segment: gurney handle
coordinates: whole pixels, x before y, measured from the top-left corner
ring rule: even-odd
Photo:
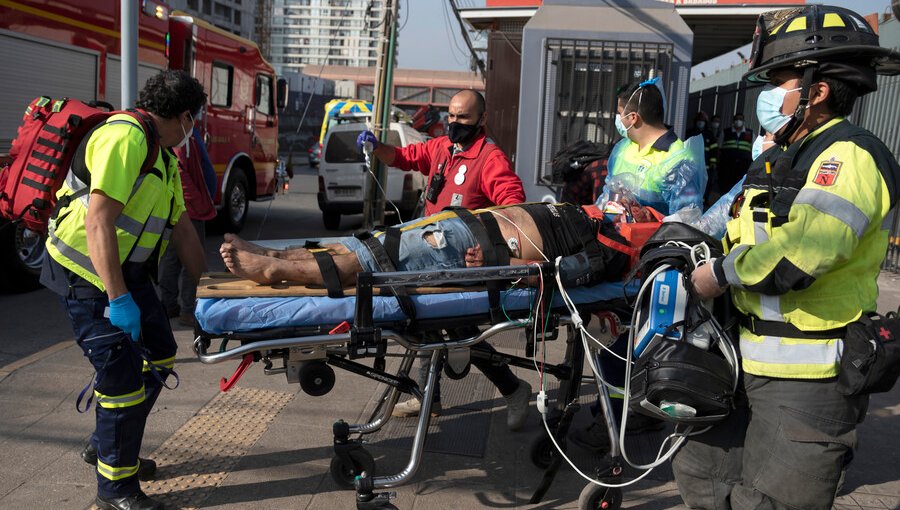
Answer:
[[[223,393],[229,391],[238,381],[244,374],[249,366],[254,360],[254,356],[251,352],[247,354],[245,354],[241,362],[230,379],[221,378],[220,383],[220,389]]]

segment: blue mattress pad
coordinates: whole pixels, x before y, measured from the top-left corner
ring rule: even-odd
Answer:
[[[355,314],[356,296],[334,298],[323,296],[288,297],[203,298],[198,299],[195,314],[198,324],[204,332],[213,335],[257,331],[271,328],[336,325],[344,321],[352,322]],[[415,294],[410,297],[416,309],[416,320],[451,318],[481,315],[489,313],[488,291],[473,291],[430,294]],[[636,282],[626,286],[620,282],[606,282],[592,286],[567,289],[570,298],[578,305],[589,305],[612,301],[636,294],[638,287]],[[373,319],[376,323],[394,323],[407,319],[394,296],[373,296]],[[527,311],[532,305],[538,290],[531,288],[515,288],[501,293],[501,304],[506,311]],[[564,308],[563,300],[556,291],[553,300],[553,308]]]

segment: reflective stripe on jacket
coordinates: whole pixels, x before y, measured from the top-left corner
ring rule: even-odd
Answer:
[[[725,244],[727,255],[715,264],[717,277],[731,285],[734,304],[743,314],[767,321],[786,322],[803,331],[814,332],[841,328],[858,319],[863,312],[876,310],[877,279],[888,241],[887,224],[882,224],[895,199],[891,187],[900,174],[897,164],[882,142],[866,131],[840,119],[834,119],[782,153],[771,151],[766,154],[774,161],[771,181],[765,172],[763,158],[759,158],[748,171],[740,213],[728,223]],[[842,339],[804,339],[758,336],[741,327],[740,344],[744,371],[755,375],[799,379],[820,379],[837,376],[842,348]],[[890,187],[882,175],[888,175],[893,182]],[[778,197],[770,204],[770,190]]]
[[[117,115],[110,118],[105,125],[95,131],[87,142],[85,161],[91,175],[90,191],[98,190],[125,205],[115,224],[120,262],[146,263],[155,252],[159,258],[164,252],[173,227],[184,210],[184,200],[175,156],[168,152],[168,165],[164,163],[163,149],[150,172],[140,175],[140,168],[148,149],[143,131],[130,116]],[[85,222],[90,196],[88,194],[60,209],[56,221],[52,222],[47,242],[48,254],[60,264],[105,292],[105,287],[91,261],[88,249]],[[86,186],[71,171],[56,197],[62,197]],[[125,118],[130,124],[120,122],[110,123]]]

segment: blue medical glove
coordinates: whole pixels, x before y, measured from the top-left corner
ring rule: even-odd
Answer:
[[[374,150],[379,144],[378,140],[374,133],[368,130],[363,130],[360,134],[357,139],[357,144],[361,152],[365,152],[366,144],[370,144],[371,150]]]
[[[141,314],[139,309],[132,297],[129,291],[109,302],[109,320],[115,326],[121,329],[130,336],[132,341],[137,342],[140,337],[140,318]]]

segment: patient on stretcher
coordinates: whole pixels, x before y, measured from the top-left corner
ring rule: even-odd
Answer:
[[[592,217],[581,207],[568,204],[546,204],[542,203],[497,207],[472,211],[448,210],[402,224],[385,232],[351,237],[334,238],[314,249],[292,248],[281,250],[266,249],[228,233],[219,251],[228,269],[237,276],[263,284],[289,281],[309,285],[328,285],[355,286],[357,273],[364,271],[384,271],[386,265],[397,271],[421,271],[495,265],[518,265],[536,261],[552,261],[561,256],[560,271],[564,285],[572,286],[619,280],[628,267],[629,256],[606,245],[603,239],[625,244],[611,223]]]

